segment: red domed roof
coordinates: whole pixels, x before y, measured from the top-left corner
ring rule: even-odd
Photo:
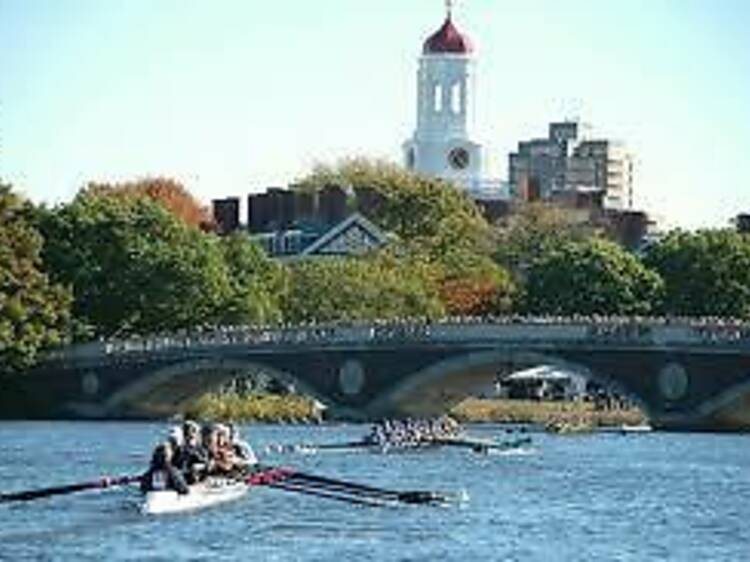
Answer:
[[[473,45],[469,38],[458,31],[449,15],[439,30],[425,41],[423,48],[424,55],[433,54],[447,53],[458,54],[469,54],[473,52]]]

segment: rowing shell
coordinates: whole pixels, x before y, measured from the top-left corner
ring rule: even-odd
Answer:
[[[141,506],[141,513],[149,515],[172,514],[193,511],[236,500],[247,494],[249,490],[249,486],[243,482],[239,481],[223,479],[212,479],[190,486],[188,494],[181,494],[173,490],[163,490],[146,492]]]

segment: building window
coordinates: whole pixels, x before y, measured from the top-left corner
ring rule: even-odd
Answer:
[[[434,91],[434,111],[438,113],[442,112],[443,106],[443,89],[440,84],[436,84]]]

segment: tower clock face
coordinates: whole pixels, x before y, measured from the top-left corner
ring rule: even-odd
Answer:
[[[459,170],[463,170],[467,168],[470,162],[470,156],[467,150],[459,147],[451,150],[448,155],[448,161],[450,165],[453,169]]]

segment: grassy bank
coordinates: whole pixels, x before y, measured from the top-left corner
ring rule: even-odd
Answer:
[[[282,422],[308,422],[315,421],[318,417],[313,401],[307,398],[295,395],[255,394],[244,396],[233,394],[207,394],[200,398],[188,407],[185,413],[189,418],[208,421],[263,422],[273,423]]]
[[[615,427],[625,425],[638,425],[646,421],[641,411],[635,408],[602,410],[597,410],[593,404],[588,402],[545,402],[521,400],[510,400],[469,398],[451,410],[450,414],[462,423],[509,423],[542,425],[553,431],[567,432],[588,431],[600,427]],[[198,420],[277,423],[282,422],[311,422],[320,419],[312,400],[303,396],[267,394],[260,393],[246,396],[231,394],[206,394],[186,409],[185,415]]]
[[[636,425],[647,422],[643,414],[638,408],[597,410],[592,402],[545,402],[521,400],[495,400],[468,398],[450,412],[458,420],[465,423],[480,423],[484,422],[537,424],[542,425],[554,431],[583,431],[597,428],[627,425]]]

